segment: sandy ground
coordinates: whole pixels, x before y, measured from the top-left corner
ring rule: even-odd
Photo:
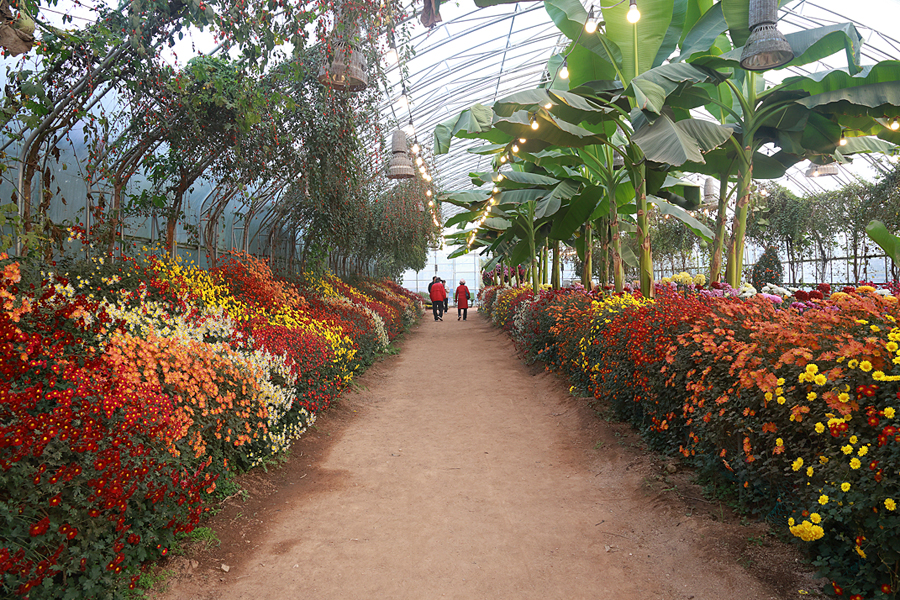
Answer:
[[[468,321],[459,323],[451,313],[443,323],[427,318],[403,343],[402,352],[376,365],[360,379],[360,386],[327,412],[316,428],[295,445],[289,462],[276,473],[248,475],[243,482],[252,493],[249,499],[232,498],[210,523],[222,541],[218,548],[195,548],[161,566],[170,571],[168,590],[158,596],[167,600],[226,600],[276,598],[333,599],[482,599],[632,599],[689,600],[798,598],[798,585],[812,590],[813,580],[799,568],[793,550],[765,535],[766,528],[724,516],[727,509],[700,498],[688,475],[642,449],[639,438],[624,425],[600,420],[585,400],[571,397],[563,381],[517,359],[509,338],[471,309]]]

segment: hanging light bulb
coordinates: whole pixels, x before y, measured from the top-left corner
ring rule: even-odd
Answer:
[[[418,154],[421,148],[420,147],[416,141],[412,146],[410,150],[413,154]]]
[[[431,197],[432,195],[432,191],[430,190],[426,190],[426,195],[427,197]]]
[[[434,205],[433,201],[429,201],[428,204],[429,207],[433,207]]]
[[[416,165],[418,166],[422,166],[424,161],[423,160],[421,156],[418,156],[416,159]]]
[[[561,79],[565,80],[569,78],[569,71],[567,67],[567,59],[564,59],[562,66],[558,73]]]
[[[896,131],[900,128],[900,119],[895,119],[889,126],[891,130]]]
[[[636,24],[640,20],[641,14],[637,7],[636,0],[630,0],[630,6],[626,16],[626,18],[629,23]]]
[[[504,155],[503,154],[500,158],[500,162],[503,163],[505,163],[507,160],[506,156]]]
[[[549,102],[545,104],[544,103],[543,107],[548,110],[551,108],[552,108],[553,104]],[[567,78],[567,76],[562,78]]]
[[[432,176],[430,176],[430,174],[425,173],[423,177],[426,181],[431,182],[432,180]]]
[[[531,115],[530,117],[531,123],[531,127],[533,130],[537,130],[539,126],[536,115]]]
[[[846,146],[848,142],[848,141],[844,135],[842,134],[839,141],[839,145],[842,146]]]
[[[492,190],[492,193],[497,194],[495,193],[499,193],[500,189],[498,186],[494,186]]]
[[[391,66],[399,62],[399,55],[397,49],[392,46],[385,55],[385,61],[388,66]]]
[[[595,33],[598,28],[598,22],[595,17],[593,5],[589,12],[588,17],[585,23],[584,29],[586,33],[591,34]]]
[[[524,138],[519,138],[518,142],[522,144],[526,143],[527,140]]]
[[[406,93],[405,88],[402,94],[397,98],[397,103],[401,108],[405,108],[409,106],[409,99]]]
[[[515,153],[518,153],[519,151],[519,146],[514,144],[512,147],[512,151]]]
[[[420,166],[419,165],[419,170],[423,175],[426,173],[426,169],[424,165]]]
[[[499,182],[503,180],[504,178],[503,174],[501,172],[499,175],[498,173],[497,181]]]
[[[415,135],[415,128],[413,124],[412,118],[410,118],[409,123],[401,129],[410,137]]]

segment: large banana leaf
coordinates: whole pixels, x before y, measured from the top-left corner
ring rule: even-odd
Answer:
[[[892,155],[897,154],[900,149],[897,145],[891,143],[871,136],[863,137],[847,137],[845,146],[838,146],[837,151],[840,155],[844,156],[861,153],[879,153],[887,155]]]
[[[675,61],[685,61],[695,54],[707,55],[718,39],[727,29],[727,24],[724,17],[721,3],[716,3],[704,13],[700,19],[691,25],[691,29],[685,36],[681,46],[681,54]]]
[[[682,171],[718,177],[723,173],[734,173],[737,168],[738,163],[735,159],[735,150],[729,146],[724,146],[704,155],[705,163],[688,162],[681,166]],[[780,152],[770,156],[756,151],[753,156],[753,179],[768,180],[781,178],[791,166],[803,160],[802,156]]]
[[[595,106],[581,96],[560,90],[548,90],[540,88],[516,93],[501,99],[494,103],[493,108],[494,112],[501,117],[509,117],[518,111],[535,112],[548,104],[553,105],[548,111],[569,123],[580,123],[584,121],[592,123],[597,123],[603,120],[611,109]]]
[[[846,55],[848,69],[854,73],[859,71],[860,52],[862,39],[855,27],[850,22],[791,33],[784,35],[794,52],[794,59],[779,68],[795,67],[812,63],[835,54],[843,49]],[[710,54],[691,57],[691,63],[718,69],[723,68],[739,68],[740,60],[743,49],[742,40],[739,45],[736,40],[734,50],[718,55]]]
[[[606,23],[606,37],[616,44],[622,53],[621,81],[626,85],[636,76],[651,69],[662,46],[673,18],[675,0],[655,0],[651,2],[644,2],[640,4],[641,18],[636,24],[629,23],[625,17],[629,8],[628,3],[620,3],[609,8],[601,9]]]
[[[666,34],[654,60],[651,68],[662,65],[674,52],[684,33],[685,29],[686,17],[690,0],[674,0],[672,18],[667,29]]]
[[[546,186],[559,184],[559,180],[543,175],[519,171],[503,171],[503,180],[497,184],[504,189],[520,189],[525,187]]]
[[[882,222],[877,220],[872,220],[866,227],[866,232],[869,237],[879,245],[892,260],[895,265],[900,265],[900,238],[890,232]]]
[[[709,83],[718,84],[724,81],[728,76],[713,70],[685,63],[670,63],[652,69],[634,78],[626,90],[626,94],[634,94],[637,106],[643,110],[648,110],[656,114],[660,114],[668,96],[677,90],[682,90],[688,85]]]
[[[490,197],[490,193],[486,191],[473,190],[467,191],[452,191],[443,193],[438,196],[439,200],[453,204],[462,207],[467,207],[473,204],[483,203]]]
[[[549,237],[556,240],[567,240],[589,219],[606,190],[598,186],[587,186],[578,194],[573,196],[568,206],[553,222],[550,230]]]
[[[557,118],[542,108],[535,115],[539,126],[537,130],[532,129],[528,111],[518,111],[507,117],[496,117],[494,123],[495,128],[514,138],[540,139],[554,146],[567,147],[579,147],[600,141],[594,133],[586,129]]]
[[[548,194],[548,190],[536,189],[522,189],[505,191],[498,194],[498,205],[511,205],[522,204],[526,202],[538,200]]]
[[[672,120],[669,116],[664,114],[648,125],[641,128],[632,136],[632,140],[641,150],[648,160],[679,167],[688,161],[702,164],[705,160],[702,153],[710,151],[724,143],[733,134],[731,129],[712,122],[695,119]]]
[[[580,183],[572,180],[564,180],[559,183],[549,194],[537,202],[535,206],[535,217],[538,219],[555,215],[559,210],[563,201],[569,201],[580,188]]]
[[[709,243],[713,243],[714,233],[708,227],[694,217],[687,211],[679,206],[670,203],[656,196],[648,196],[648,202],[654,203],[659,209],[661,214],[671,216],[681,221],[696,235]]]
[[[548,14],[561,32],[573,41],[578,40],[579,45],[588,50],[608,66],[602,66],[599,62],[595,67],[605,73],[596,79],[616,79],[616,73],[621,70],[623,62],[622,50],[616,43],[601,33],[587,34],[583,31],[588,14],[579,0],[545,0],[545,7]],[[588,58],[582,52],[578,56],[570,55],[574,66]],[[577,51],[578,45],[572,50]]]
[[[578,165],[583,163],[582,159],[576,154],[569,153],[558,150],[550,149],[532,153],[524,152],[520,152],[519,156],[524,159],[529,161],[540,167],[546,167],[550,165]]]
[[[460,114],[436,126],[434,132],[434,154],[443,154],[448,153],[452,137],[482,137],[492,129],[493,110],[478,103],[467,109],[463,110]],[[488,140],[502,142],[507,140]]]
[[[455,225],[460,225],[460,228],[464,227],[467,223],[475,222],[480,216],[480,211],[465,211],[456,214],[447,219],[444,225],[445,228],[449,228]]]
[[[682,33],[678,43],[682,46],[690,33],[703,16],[715,5],[715,0],[688,0],[686,13]]]

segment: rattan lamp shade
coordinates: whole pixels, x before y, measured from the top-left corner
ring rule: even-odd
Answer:
[[[401,130],[397,129],[392,136],[392,156],[387,177],[390,179],[407,179],[415,177],[415,170],[408,154],[406,134]]]
[[[750,0],[749,13],[749,21],[751,33],[743,49],[740,62],[742,68],[753,71],[760,71],[779,67],[791,61],[794,57],[794,53],[783,34],[777,28],[777,0]]]
[[[705,180],[704,187],[704,195],[703,200],[704,204],[710,204],[718,201],[718,196],[717,181],[711,177],[709,177]]]
[[[319,70],[318,79],[320,83],[339,90],[360,91],[366,88],[368,83],[367,64],[365,57],[361,51],[343,44],[338,44],[331,63],[327,68],[323,65]]]

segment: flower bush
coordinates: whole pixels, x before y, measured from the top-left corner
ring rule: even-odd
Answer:
[[[129,260],[112,263],[101,258],[34,275],[25,286],[21,265],[0,254],[0,514],[6,523],[0,541],[0,588],[4,597],[53,598],[120,598],[119,585],[135,582],[141,562],[166,555],[177,534],[195,528],[221,475],[238,468],[249,468],[285,450],[344,388],[356,372],[388,344],[386,328],[374,326],[380,318],[369,305],[375,302],[403,328],[402,313],[422,314],[421,307],[388,283],[370,282],[384,298],[379,302],[340,281],[335,284],[366,306],[338,294],[329,297],[275,275],[263,261],[238,254],[209,272],[181,263],[150,259],[145,266]]]
[[[900,495],[900,424],[897,410],[900,403],[900,310],[896,297],[867,285],[832,293],[828,286],[792,291],[768,283],[759,293],[749,284],[738,291],[719,285],[699,290],[692,277],[686,275],[660,285],[653,301],[636,294],[597,296],[578,290],[542,292],[536,297],[526,288],[486,288],[482,300],[494,324],[508,329],[527,360],[543,359],[549,367],[568,375],[575,389],[609,401],[619,416],[630,421],[657,450],[680,454],[699,469],[703,478],[731,488],[740,507],[783,530],[809,551],[821,573],[832,580],[834,593],[854,598],[894,598],[900,586],[900,520],[896,511]]]

